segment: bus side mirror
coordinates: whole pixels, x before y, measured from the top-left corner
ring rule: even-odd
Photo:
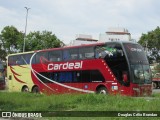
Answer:
[[[128,81],[128,77],[126,72],[124,72],[123,75],[123,81],[126,82]]]

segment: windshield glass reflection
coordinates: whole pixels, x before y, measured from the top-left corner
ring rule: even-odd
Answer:
[[[142,83],[148,84],[146,83],[151,83],[151,72],[149,66],[150,65],[133,65],[131,66],[132,72],[132,77],[133,75],[132,79],[133,77],[133,83],[140,84],[144,84]]]
[[[124,43],[124,48],[125,46],[126,51],[129,61],[133,64],[140,62],[138,61],[144,61],[142,62],[148,64],[148,61],[145,53],[142,47],[138,44]]]

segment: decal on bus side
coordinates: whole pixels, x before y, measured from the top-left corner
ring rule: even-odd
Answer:
[[[136,52],[142,52],[142,49],[136,48],[132,48],[129,50]]]
[[[83,61],[79,62],[70,62],[72,63],[67,62],[62,64],[63,63],[59,64],[56,64],[52,63],[48,64],[47,70],[48,68],[49,72],[51,70],[60,70],[73,69],[78,69],[82,68],[83,62]]]
[[[91,93],[95,93],[95,91],[80,89],[82,88],[78,88],[66,85],[52,80],[42,75],[36,71],[32,68],[32,61],[33,57],[37,54],[35,53],[34,53],[31,58],[30,61],[30,67],[29,67],[34,75],[37,79],[39,81],[48,88],[53,91],[56,91],[54,90],[49,86],[43,82],[38,78],[36,74],[37,74],[51,82],[63,87],[77,91],[82,92]],[[78,66],[79,65],[78,69],[79,68],[82,68],[83,62],[84,61],[79,62],[74,62],[74,69],[76,65]],[[65,64],[64,62],[63,66]],[[68,61],[67,63],[69,64]],[[27,63],[26,61],[25,63]]]

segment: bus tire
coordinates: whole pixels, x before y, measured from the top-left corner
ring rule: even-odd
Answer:
[[[38,86],[34,86],[32,89],[32,93],[40,93],[39,87]]]
[[[29,88],[27,86],[23,86],[21,91],[24,92],[29,92]]]
[[[105,96],[108,92],[106,88],[107,87],[99,87],[97,91],[98,94],[105,94]]]
[[[152,85],[153,89],[157,89],[158,86],[156,82],[152,82]]]

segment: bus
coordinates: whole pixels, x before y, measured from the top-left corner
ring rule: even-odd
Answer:
[[[0,62],[0,90],[5,90],[6,86],[5,77],[5,73],[4,64],[3,66],[2,62]]]
[[[12,54],[8,56],[7,75],[9,82],[9,91],[17,91],[39,93],[55,94],[74,93],[89,93],[112,94],[119,94],[129,96],[150,96],[152,93],[152,83],[151,72],[148,60],[143,49],[139,44],[131,42],[104,42],[106,43],[87,44],[89,45],[71,46],[67,47],[57,48],[20,53]]]

